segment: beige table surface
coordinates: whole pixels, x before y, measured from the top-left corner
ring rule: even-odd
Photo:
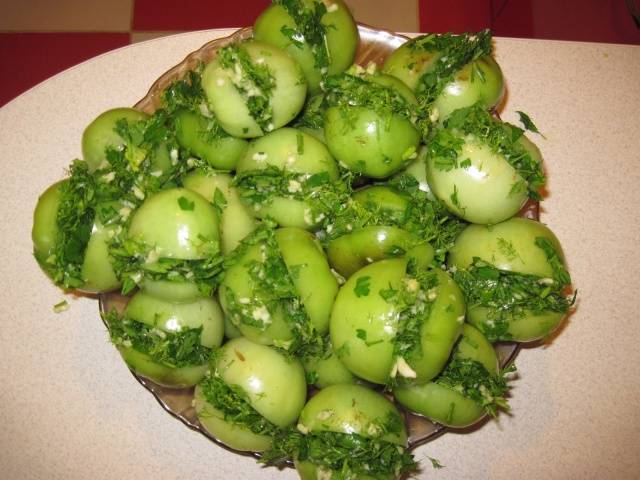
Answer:
[[[636,308],[639,302],[640,249],[640,47],[507,39],[496,39],[496,55],[508,81],[509,97],[502,116],[515,122],[515,110],[526,110],[548,137],[540,141],[549,177],[549,192],[541,219],[561,238],[575,283],[580,291],[578,308],[553,342],[543,348],[525,349],[517,359],[520,375],[513,387],[512,412],[470,434],[447,434],[415,452],[425,467],[419,478],[448,479],[487,478],[638,478],[640,467],[640,322]],[[208,40],[229,32],[207,31],[168,37],[130,46],[96,58],[49,79],[0,109],[1,254],[0,386],[0,477],[10,479],[294,479],[295,472],[258,467],[252,459],[230,454],[169,416],[129,373],[116,351],[109,343],[93,299],[66,296],[46,279],[31,257],[31,216],[38,194],[63,175],[70,160],[80,155],[80,138],[84,127],[104,109],[135,104],[158,76]],[[51,307],[66,297],[71,308],[63,314],[54,314]],[[436,457],[446,468],[434,472],[426,456]]]

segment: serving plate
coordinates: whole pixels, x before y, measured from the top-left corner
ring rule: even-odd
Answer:
[[[144,97],[134,107],[151,115],[161,104],[162,92],[175,81],[184,78],[189,71],[195,69],[200,62],[207,63],[215,57],[219,48],[234,42],[249,39],[252,34],[252,27],[247,27],[239,30],[227,37],[217,39],[207,43],[197,50],[189,54],[183,61],[166,72],[156,80]],[[150,392],[167,412],[190,428],[199,432],[217,444],[230,451],[246,455],[250,453],[236,451],[225,445],[207,432],[198,421],[193,403],[194,387],[179,389],[165,387],[137,374],[131,370],[132,374],[140,384]],[[362,24],[358,24],[360,40],[354,63],[365,66],[372,62],[381,65],[391,52],[407,41],[408,37],[387,31],[373,28]],[[410,449],[434,439],[447,431],[447,427],[429,420],[419,415],[404,411],[408,434],[408,445]],[[99,306],[101,313],[115,309],[121,312],[129,299],[115,292],[99,295]],[[520,348],[516,342],[503,342],[495,345],[501,367],[505,367],[514,360]],[[518,215],[537,220],[539,219],[539,203],[529,201]],[[252,454],[258,458],[260,454]]]

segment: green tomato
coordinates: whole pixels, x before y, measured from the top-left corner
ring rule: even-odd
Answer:
[[[395,226],[366,226],[329,242],[327,249],[327,254],[330,265],[339,273],[347,279],[355,272],[369,264],[383,259],[401,255],[409,250],[420,241],[416,236]]]
[[[439,166],[440,157],[429,156],[427,160],[427,180],[432,191],[447,207],[451,212],[469,222],[481,224],[495,224],[510,218],[520,210],[528,198],[527,188],[513,188],[519,185],[526,185],[524,180],[502,155],[493,151],[488,145],[472,136],[463,137],[464,144],[458,156],[458,166],[447,170]]]
[[[411,177],[417,181],[419,189],[427,194],[427,198],[432,201],[435,201],[436,197],[432,193],[427,180],[426,170],[426,166],[428,150],[423,144],[418,151],[418,156],[408,164],[406,168],[395,174],[393,178],[396,179],[404,175]]]
[[[228,69],[223,66],[219,56],[207,65],[202,74],[202,85],[208,100],[210,108],[225,131],[234,137],[247,138],[257,137],[286,125],[300,112],[304,104],[307,89],[306,80],[301,68],[294,59],[282,50],[261,42],[251,40],[237,44],[238,49],[248,55],[253,68],[267,67],[274,84],[270,94],[260,91],[237,61],[234,65],[234,69]],[[266,98],[272,116],[264,130],[252,115],[247,101],[252,98]],[[258,97],[241,94],[240,89],[250,93],[259,93]]]
[[[222,342],[224,328],[222,311],[217,303],[213,299],[203,298],[187,303],[176,303],[152,296],[143,291],[139,291],[129,301],[124,312],[125,317],[168,333],[178,333],[184,328],[202,328],[200,339],[201,345],[211,348],[218,347]],[[159,363],[150,356],[131,347],[119,345],[118,349],[129,367],[138,374],[148,378],[159,384],[174,388],[182,388],[192,386],[200,381],[208,368],[208,364],[173,367]]]
[[[326,66],[318,65],[311,46],[304,36],[304,27],[296,24],[294,20],[281,5],[271,5],[258,17],[254,25],[253,30],[255,39],[275,46],[282,49],[292,56],[301,66],[307,80],[309,91],[313,93],[319,91],[321,79],[325,74],[332,75],[343,72],[352,64],[358,42],[358,30],[349,10],[342,0],[334,0],[328,10],[322,16],[320,20],[324,33],[323,43],[319,48],[328,50],[328,62]],[[301,39],[294,43],[290,37],[284,31],[299,31]],[[314,10],[316,2],[309,0],[303,0],[304,7]]]
[[[398,171],[405,166],[415,153],[420,143],[420,134],[410,121],[396,114],[386,118],[370,109],[362,107],[330,107],[326,113],[324,128],[327,145],[334,157],[348,168],[372,178],[385,178]]]
[[[279,251],[291,277],[294,286],[315,331],[321,335],[327,332],[332,303],[337,291],[337,281],[331,272],[325,256],[313,235],[303,230],[291,227],[276,230],[275,236]],[[220,288],[220,298],[222,306],[242,333],[253,341],[263,344],[284,346],[293,339],[293,334],[282,309],[268,312],[269,324],[264,328],[244,323],[239,316],[236,320],[227,300],[227,288],[239,302],[264,305],[266,300],[256,295],[255,280],[251,274],[251,264],[264,262],[261,243],[250,247],[239,260],[229,267]],[[259,311],[254,310],[253,315],[258,316]]]
[[[324,172],[328,173],[331,180],[339,181],[339,171],[335,161],[324,144],[312,136],[302,131],[291,128],[283,128],[251,142],[247,151],[238,164],[237,169],[237,175],[251,175],[251,172],[263,170],[269,167],[275,167],[284,171],[311,175]],[[311,207],[306,201],[297,199],[290,196],[273,194],[267,201],[255,205],[251,211],[258,218],[270,217],[282,226],[303,228],[307,229],[312,228],[318,223],[311,215]],[[292,180],[287,193],[294,194],[303,186],[299,182]],[[245,189],[240,187],[241,198]]]
[[[224,444],[238,451],[256,452],[260,452],[268,450],[272,447],[272,437],[253,433],[247,427],[241,426],[225,420],[225,414],[207,402],[204,394],[200,385],[197,385],[194,394],[194,406],[199,421],[206,431]]]
[[[402,222],[406,216],[406,212],[410,205],[408,197],[387,186],[381,185],[375,185],[363,188],[357,191],[352,195],[352,199],[364,207],[370,210],[383,212],[395,222]]]
[[[298,429],[304,433],[323,432],[332,432],[358,435],[369,438],[379,436],[380,440],[389,442],[405,448],[407,440],[407,434],[402,417],[396,407],[385,397],[379,393],[360,385],[339,384],[330,386],[321,390],[308,401],[302,410],[298,423]],[[381,419],[395,419],[400,427],[397,431],[389,431],[380,436],[382,432],[379,425]]]
[[[427,417],[446,426],[457,428],[466,427],[475,423],[483,417],[485,413],[484,409],[473,400],[463,395],[458,391],[434,382],[430,382],[419,385],[401,385],[393,389],[395,399],[402,405],[411,411]],[[481,362],[490,374],[497,375],[499,371],[498,359],[494,349],[481,332],[471,325],[464,324],[462,335],[452,356],[462,359],[469,359]]]
[[[148,198],[133,214],[128,232],[129,238],[141,241],[154,248],[159,257],[165,257],[188,260],[201,259],[206,255],[201,249],[202,239],[215,240],[219,238],[218,216],[215,208],[200,195],[187,189],[175,188],[162,191]]]
[[[177,140],[182,147],[187,149],[196,156],[205,160],[214,168],[225,170],[234,170],[239,159],[247,149],[247,140],[228,136],[209,138],[208,125],[209,121],[217,123],[215,119],[209,119],[201,115],[187,111],[179,111],[174,118]]]
[[[227,254],[234,250],[243,238],[256,229],[257,223],[250,211],[241,201],[237,189],[231,185],[232,179],[231,175],[222,172],[202,171],[194,171],[183,177],[182,182],[184,187],[201,195],[212,203],[216,204],[216,191],[220,191],[225,202],[218,206],[222,208],[222,212],[220,216],[220,228],[222,251]]]
[[[124,146],[125,142],[119,134],[114,131],[117,121],[123,119],[129,122],[143,121],[147,119],[148,115],[143,112],[130,108],[116,108],[106,111],[100,115],[89,124],[83,133],[82,140],[82,152],[84,160],[87,162],[90,171],[94,171],[99,168],[102,163],[106,161],[105,150],[108,147],[118,148]]]
[[[84,283],[78,290],[94,293],[107,292],[118,288],[120,283],[116,276],[110,261],[108,250],[108,241],[113,233],[113,227],[105,226],[96,218],[85,250],[81,273]],[[32,238],[34,246],[34,256],[43,270],[51,277],[53,273],[51,267],[47,261],[55,252],[59,231],[57,220],[57,214],[60,203],[60,188],[67,179],[51,185],[39,198],[34,213],[34,221],[32,229]]]
[[[356,382],[356,378],[344,365],[335,353],[331,347],[328,356],[314,357],[307,357],[302,359],[302,361],[307,377],[313,379],[313,385],[318,388],[325,388],[331,385],[340,384],[350,384]]]
[[[156,383],[163,386],[173,388],[183,388],[195,385],[203,378],[208,369],[208,365],[199,365],[176,368],[163,365],[156,362],[148,355],[137,350],[119,345],[117,348],[128,367],[134,371],[139,375],[151,379]]]
[[[140,284],[140,288],[147,293],[156,297],[165,299],[174,302],[188,302],[203,296],[197,285],[192,282],[168,280],[156,280],[144,277]]]
[[[448,265],[461,269],[465,269],[472,265],[474,257],[478,257],[499,269],[548,278],[553,277],[553,270],[544,251],[535,245],[536,238],[541,237],[549,241],[562,260],[565,260],[559,240],[550,229],[543,224],[533,220],[521,218],[513,218],[504,222],[492,226],[470,225],[460,234],[450,252]]]
[[[184,328],[203,328],[200,337],[200,343],[206,347],[213,348],[221,346],[224,332],[224,317],[220,305],[212,298],[200,298],[189,302],[177,303],[153,296],[143,291],[139,291],[129,300],[124,313],[126,317],[168,333],[178,333]]]
[[[500,67],[491,56],[484,56],[467,64],[456,72],[450,82],[445,85],[442,91],[434,101],[433,106],[437,112],[437,116],[442,120],[446,119],[454,110],[479,103],[489,109],[497,105],[500,101],[504,92],[504,80]],[[387,59],[383,67],[383,72],[400,79],[413,91],[417,90],[420,80],[425,74],[432,72],[441,56],[441,52],[428,50],[416,47],[421,37],[409,41],[394,51]]]
[[[241,331],[239,330],[237,326],[232,323],[228,316],[225,316],[224,321],[224,334],[227,339],[231,339],[238,338],[243,336]]]
[[[235,385],[243,390],[250,405],[259,413],[272,423],[282,428],[292,425],[298,417],[305,403],[307,391],[304,369],[298,360],[288,357],[269,347],[254,343],[245,338],[238,338],[229,341],[219,349],[216,359],[216,369],[223,381],[229,385]]]
[[[331,340],[340,359],[353,373],[373,383],[386,384],[397,374],[402,377],[411,378],[418,382],[424,382],[434,377],[442,370],[461,331],[465,308],[462,293],[450,277],[439,269],[434,269],[438,286],[426,292],[417,280],[406,275],[407,258],[380,261],[367,266],[352,275],[339,291],[333,309],[330,326]],[[390,290],[411,292],[424,291],[424,295],[431,303],[430,310],[420,327],[420,354],[410,354],[407,358],[396,358],[395,349],[396,337],[399,333],[399,316],[404,310],[395,301],[387,301],[382,292]]]
[[[41,194],[35,207],[33,224],[32,229],[33,252],[36,259],[45,272],[50,275],[48,266],[46,261],[50,256],[54,254],[58,235],[57,214],[60,202],[60,186],[68,180],[63,180],[53,184],[49,187]]]
[[[543,279],[553,279],[554,271],[545,252],[535,244],[537,238],[543,238],[549,241],[564,265],[564,258],[560,244],[556,236],[544,225],[531,219],[513,218],[491,227],[476,225],[468,226],[457,239],[450,253],[448,265],[460,269],[466,269],[471,265],[476,257],[489,263],[502,270],[537,276]],[[525,311],[522,315],[511,315],[508,320],[507,334],[511,340],[525,342],[537,340],[547,335],[557,328],[565,316],[565,313],[552,311],[540,312]],[[482,330],[492,327],[493,319],[489,309],[479,305],[475,305],[468,308],[468,321]]]
[[[478,104],[490,109],[497,105],[502,98],[504,91],[504,81],[501,69],[492,56],[484,56],[466,65],[455,74],[451,82],[447,84],[432,105],[437,111],[439,119],[444,120],[454,111],[458,109]]]
[[[109,252],[109,242],[113,235],[115,230],[115,226],[105,226],[96,218],[94,221],[92,232],[84,254],[83,264],[81,273],[85,283],[81,288],[84,291],[97,293],[110,291],[119,288],[121,284],[116,275],[111,262]]]

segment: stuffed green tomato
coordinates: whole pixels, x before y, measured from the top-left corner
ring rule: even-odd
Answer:
[[[462,232],[451,250],[448,262],[449,269],[464,292],[468,305],[467,318],[469,322],[479,328],[490,341],[509,340],[524,342],[538,340],[548,335],[558,327],[573,302],[571,296],[565,296],[564,291],[572,282],[566,269],[563,253],[558,239],[548,227],[536,221],[520,218],[513,218],[507,221],[491,226],[471,225]]]
[[[448,427],[461,428],[474,424],[486,414],[496,417],[498,408],[509,409],[505,396],[508,387],[504,376],[500,371],[498,358],[492,346],[479,330],[469,324],[465,324],[460,338],[447,364],[441,373],[430,382],[419,384],[399,385],[393,389],[394,399],[410,411],[419,414]]]
[[[114,310],[104,315],[112,341],[129,367],[139,375],[146,377],[161,385],[174,388],[181,388],[193,386],[203,378],[209,366],[209,359],[214,349],[221,345],[224,331],[224,322],[222,310],[216,301],[210,298],[199,298],[185,302],[173,302],[153,296],[143,291],[138,291],[129,301],[121,317]]]
[[[461,291],[448,274],[438,268],[426,268],[407,258],[386,259],[371,264],[355,272],[340,289],[332,309],[330,331],[332,343],[339,358],[352,373],[370,382],[387,385],[406,381],[425,382],[436,376],[443,368],[461,331],[465,316],[465,305]]]
[[[407,434],[402,416],[395,406],[381,394],[359,385],[333,385],[322,390],[309,400],[302,410],[297,426],[300,435],[292,437],[281,449],[287,448],[294,451],[295,465],[302,480],[314,480],[320,478],[333,478],[333,474],[338,472],[346,478],[362,480],[393,480],[410,471],[415,470],[417,466],[412,457],[406,450]]]
[[[245,338],[238,338],[229,341],[215,353],[211,371],[195,389],[195,408],[200,422],[209,433],[224,444],[237,450],[259,452],[272,448],[273,437],[295,423],[304,405],[307,393],[304,371],[299,361],[286,356],[270,347],[254,343]]]
[[[504,91],[504,81],[500,68],[491,55],[491,33],[486,30],[473,35],[433,34],[420,36],[410,40],[394,51],[385,62],[383,72],[398,78],[412,89],[422,106],[428,109],[431,121],[444,120],[455,110],[477,104],[487,110],[496,106],[501,99]]]
[[[349,10],[342,0],[333,0],[329,2],[314,0],[275,0],[256,20],[253,29],[254,38],[259,41],[270,44],[285,51],[299,63],[305,75],[310,93],[317,93],[320,89],[322,80],[328,75],[340,73],[352,65],[358,41],[357,27]]]

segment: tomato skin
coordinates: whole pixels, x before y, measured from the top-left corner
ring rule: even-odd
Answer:
[[[469,222],[480,224],[496,224],[514,216],[522,207],[528,199],[528,193],[525,187],[514,192],[513,186],[519,184],[526,184],[520,175],[503,156],[495,152],[487,145],[474,137],[468,136],[463,138],[464,143],[458,156],[459,166],[446,170],[439,167],[439,157],[428,155],[426,165],[427,180],[432,193],[441,200],[451,212]],[[459,163],[469,159],[470,165],[464,167]]]
[[[293,19],[281,5],[271,5],[264,10],[256,20],[253,27],[254,38],[259,41],[267,43],[284,50],[299,63],[305,75],[310,93],[317,93],[320,89],[322,74],[319,68],[315,64],[315,58],[308,43],[304,42],[299,46],[292,43],[290,39],[282,31],[283,27],[296,29],[296,25]],[[333,0],[335,10],[324,14],[320,22],[326,27],[326,38],[330,61],[327,67],[327,75],[340,73],[348,68],[352,64],[358,42],[358,33],[357,26],[348,8],[342,0]],[[313,2],[308,0],[302,0],[306,6],[313,6]]]
[[[410,159],[411,154],[416,151],[420,142],[420,134],[410,121],[395,113],[389,118],[385,118],[379,114],[367,108],[354,106],[355,107],[331,107],[327,110],[325,119],[324,130],[328,148],[336,159],[353,171],[362,173],[369,177],[380,179],[388,177],[405,166]],[[347,121],[341,112],[341,108],[348,108],[351,121]]]
[[[36,259],[46,274],[50,275],[46,261],[54,252],[58,234],[58,227],[56,219],[60,201],[60,186],[68,180],[62,180],[48,187],[39,197],[34,212],[34,217],[32,229],[33,252]]]
[[[216,364],[216,370],[224,382],[230,385],[238,385],[246,394],[249,402],[254,409],[274,424],[283,428],[293,424],[297,419],[305,403],[307,392],[304,370],[298,359],[287,358],[279,352],[267,346],[254,343],[245,338],[238,338],[229,341],[219,349]]]
[[[375,422],[390,416],[401,418],[400,414],[394,404],[381,394],[361,385],[338,384],[330,386],[321,390],[308,401],[302,410],[298,423],[305,430],[309,432],[320,432],[324,431],[349,434],[353,433],[366,437],[371,437],[370,428]],[[381,440],[405,447],[407,440],[407,432],[403,421],[401,428],[394,432],[390,431],[379,437]],[[322,415],[322,412],[330,412],[330,416]]]
[[[269,100],[272,111],[272,131],[277,129],[289,123],[302,109],[306,96],[307,86],[305,78],[301,68],[287,53],[273,46],[253,40],[240,43],[239,48],[244,50],[251,58],[252,62],[264,62],[269,68],[274,77],[275,85]],[[202,85],[208,100],[210,110],[214,113],[223,129],[230,135],[240,138],[253,138],[261,136],[266,133],[251,115],[244,99],[238,91],[231,80],[233,73],[223,68],[219,58],[215,58],[205,68],[202,75]]]
[[[268,134],[252,142],[244,156],[240,160],[237,167],[237,173],[250,175],[252,171],[259,171],[270,167],[276,167],[284,171],[306,174],[327,173],[332,181],[339,181],[339,171],[336,163],[326,146],[320,141],[311,135],[301,130],[286,127]],[[307,201],[287,197],[273,195],[269,201],[248,209],[257,218],[270,217],[283,227],[294,227],[306,229],[313,229],[318,223],[314,218],[310,218],[311,207]],[[244,190],[241,186],[238,190],[242,196]],[[299,142],[303,146],[300,151]]]
[[[174,122],[177,139],[181,146],[188,149],[195,155],[207,161],[212,167],[223,170],[230,170],[234,169],[239,159],[247,149],[247,141],[243,139],[232,137],[224,137],[211,140],[207,139],[205,134],[207,130],[207,118],[192,112],[186,111],[180,111],[175,115]]]
[[[150,197],[133,213],[128,233],[129,237],[141,241],[156,249],[159,256],[187,260],[202,259],[204,254],[198,248],[198,239],[218,240],[219,236],[218,216],[215,208],[200,195],[187,189],[175,188],[161,191]]]
[[[502,270],[538,276],[544,279],[553,279],[554,271],[544,251],[535,244],[537,238],[544,238],[549,242],[558,255],[561,261],[565,263],[563,252],[559,241],[552,231],[542,223],[524,218],[514,218],[492,226],[470,225],[460,234],[450,252],[448,263],[449,267],[465,269],[472,265],[475,256]],[[538,340],[552,333],[561,323],[567,313],[549,311],[536,313],[528,310],[521,316],[509,316],[508,321],[507,339],[522,342],[528,342]],[[482,331],[493,323],[488,308],[480,306],[470,306],[468,313],[468,321]],[[510,245],[507,250],[504,245]]]
[[[340,384],[350,384],[356,382],[356,378],[343,364],[335,353],[332,350],[327,358],[306,358],[302,360],[303,365],[307,374],[313,374],[317,376],[317,380],[312,384],[318,388],[325,388],[331,385]]]
[[[104,150],[108,147],[112,147],[116,148],[124,145],[124,141],[120,135],[114,131],[118,120],[123,119],[129,122],[134,122],[148,119],[148,115],[143,112],[130,108],[123,107],[109,110],[101,114],[92,121],[85,129],[82,136],[82,149],[83,157],[89,167],[89,171],[95,171],[106,159]]]
[[[391,288],[398,290],[406,289],[407,258],[380,260],[355,272],[340,289],[333,307],[330,329],[331,339],[335,349],[344,365],[356,375],[373,383],[384,384],[388,383],[396,357],[394,351],[398,327],[399,310],[395,304],[384,299],[380,291]],[[443,368],[461,331],[465,308],[463,296],[456,284],[446,273],[439,269],[433,269],[438,280],[433,292],[431,311],[420,328],[421,355],[404,359],[414,372],[416,382],[425,382],[436,376]],[[359,282],[368,282],[368,294],[358,289]]]
[[[411,411],[427,417],[432,420],[453,428],[463,428],[472,425],[481,419],[485,414],[484,409],[472,400],[464,396],[457,391],[434,382],[429,382],[424,384],[399,386],[393,389],[394,398],[402,405]],[[483,364],[489,373],[497,375],[499,371],[498,358],[492,346],[479,330],[470,325],[464,324],[462,335],[454,353],[458,358],[475,360]]]
[[[237,189],[231,183],[233,179],[230,174],[219,172],[211,172],[195,171],[186,175],[182,180],[184,187],[201,195],[213,204],[216,190],[220,190],[226,203],[222,208],[222,212],[220,216],[221,244],[223,253],[227,254],[234,250],[240,242],[244,238],[256,228],[257,223],[247,206],[242,203]]]

